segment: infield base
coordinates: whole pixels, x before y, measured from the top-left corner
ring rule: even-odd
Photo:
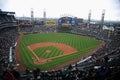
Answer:
[[[33,60],[35,64],[44,64],[48,62],[51,62],[52,60],[52,59],[60,57],[67,55],[73,54],[77,52],[77,50],[76,49],[71,47],[71,46],[65,44],[50,42],[42,42],[44,43],[39,43],[33,44],[28,46],[28,48],[34,55]],[[55,56],[56,57],[46,58],[38,57],[34,51],[36,48],[45,47],[47,46],[54,46],[62,50],[63,51],[63,55]],[[46,50],[46,53],[49,54],[51,53],[51,50]]]

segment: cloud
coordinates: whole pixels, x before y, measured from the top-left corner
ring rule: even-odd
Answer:
[[[114,6],[112,6],[114,10],[114,12],[118,19],[120,19],[119,15],[120,13],[120,0],[112,0],[112,5]]]
[[[8,1],[9,0],[0,0],[0,9],[4,9],[5,6]]]
[[[84,18],[87,18],[88,17],[88,13],[91,8],[92,12],[91,18],[96,19],[101,19],[101,14],[103,9],[105,9],[105,19],[109,20],[110,19],[120,19],[119,15],[120,13],[120,0],[0,0],[0,8],[4,9],[2,10],[12,11],[16,13],[16,16],[24,16],[22,15],[30,17],[30,12],[32,7],[34,11],[34,16],[37,17],[43,17],[43,11],[45,8],[47,16],[48,17],[60,17],[60,15],[65,14],[69,14],[73,16]]]

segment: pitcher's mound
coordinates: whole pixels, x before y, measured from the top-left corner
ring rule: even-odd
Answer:
[[[45,53],[49,54],[51,51],[52,50],[46,50]]]

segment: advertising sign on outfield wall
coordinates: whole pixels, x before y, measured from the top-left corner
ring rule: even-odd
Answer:
[[[56,26],[56,24],[57,26],[56,21],[46,21],[45,25],[49,27],[50,26]]]

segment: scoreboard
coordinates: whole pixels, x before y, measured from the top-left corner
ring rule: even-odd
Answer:
[[[76,24],[76,22],[74,18],[70,17],[62,17],[58,19],[58,25],[61,26],[72,26]]]

